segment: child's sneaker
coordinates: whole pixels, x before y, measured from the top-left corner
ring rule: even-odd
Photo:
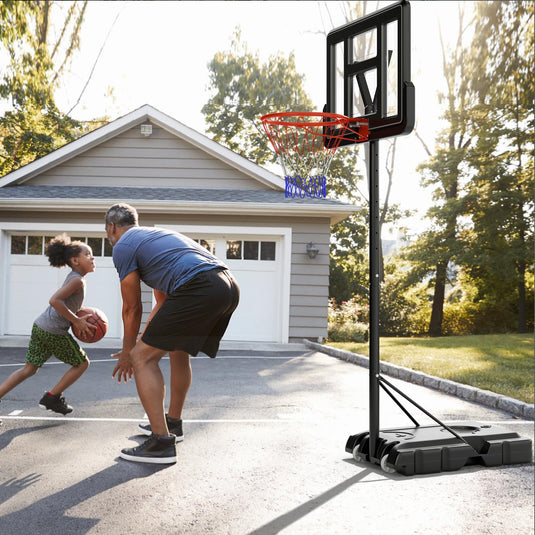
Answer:
[[[169,432],[176,437],[175,441],[180,442],[184,440],[182,425],[182,419],[176,419],[170,418],[167,414],[165,415]],[[149,424],[139,424],[138,431],[142,434],[149,436],[152,434],[151,425]]]
[[[163,436],[151,434],[150,438],[140,445],[132,448],[128,448],[121,450],[120,457],[126,460],[137,462],[167,464],[176,463],[177,459],[175,443],[175,436]]]
[[[39,406],[45,409],[53,411],[65,415],[72,412],[73,408],[67,404],[64,397],[59,394],[55,396],[51,395],[47,392],[45,393],[39,402]]]

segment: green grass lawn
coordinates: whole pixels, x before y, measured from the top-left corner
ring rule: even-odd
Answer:
[[[490,391],[529,403],[534,403],[534,347],[532,334],[499,334],[495,335],[483,335],[429,338],[380,338],[380,360],[436,376]],[[342,343],[328,342],[328,345],[368,356],[368,343]]]

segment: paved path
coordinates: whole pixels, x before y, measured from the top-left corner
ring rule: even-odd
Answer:
[[[0,405],[0,529],[1,535],[44,535],[233,534],[380,535],[533,534],[533,464],[487,468],[471,466],[455,472],[413,477],[384,473],[376,466],[356,464],[344,448],[348,435],[367,430],[367,398],[368,370],[311,350],[276,352],[224,351],[217,359],[193,358],[194,380],[185,415],[185,441],[178,446],[179,463],[162,468],[119,460],[118,450],[141,441],[135,429],[144,414],[133,383],[117,385],[110,377],[115,362],[108,358],[109,350],[98,348],[89,351],[92,364],[81,380],[67,391],[67,398],[76,410],[64,418],[36,407],[43,391],[64,371],[64,365],[52,361],[35,376],[6,396]],[[393,383],[446,422],[465,420],[493,422],[533,439],[533,422],[425,387],[392,379]],[[0,380],[24,360],[25,348],[0,348]],[[381,428],[409,425],[406,418],[392,402],[381,399]],[[168,360],[163,360],[162,367],[167,374]]]

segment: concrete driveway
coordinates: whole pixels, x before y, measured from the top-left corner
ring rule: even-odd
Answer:
[[[528,535],[533,533],[534,481],[532,464],[487,468],[472,466],[453,472],[411,477],[383,473],[379,467],[356,463],[344,449],[348,435],[368,430],[368,370],[305,348],[289,351],[224,350],[216,359],[192,358],[194,380],[184,416],[185,441],[177,446],[179,462],[175,465],[159,467],[128,462],[117,458],[121,448],[141,441],[135,430],[144,415],[133,382],[119,385],[110,377],[114,364],[106,348],[93,348],[88,352],[93,363],[82,379],[65,393],[75,411],[65,417],[41,410],[36,404],[44,392],[66,368],[54,359],[36,375],[7,395],[0,405],[0,533],[4,535],[99,534],[111,535],[166,534],[317,534],[454,535],[459,534]],[[390,380],[440,419],[447,421],[493,422],[533,440],[533,422],[413,384]],[[388,398],[381,397],[381,427],[411,426],[407,418]],[[24,361],[25,348],[0,348],[0,381]],[[168,360],[162,361],[162,370],[168,372]]]

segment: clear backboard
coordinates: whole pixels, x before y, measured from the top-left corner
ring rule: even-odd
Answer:
[[[369,120],[369,140],[379,139],[410,133],[414,127],[415,109],[415,98],[414,87],[410,79],[410,4],[403,0],[331,31],[327,37],[327,103],[324,111],[345,115],[351,118],[364,118]],[[342,145],[352,144],[355,140],[349,139],[342,141]]]

